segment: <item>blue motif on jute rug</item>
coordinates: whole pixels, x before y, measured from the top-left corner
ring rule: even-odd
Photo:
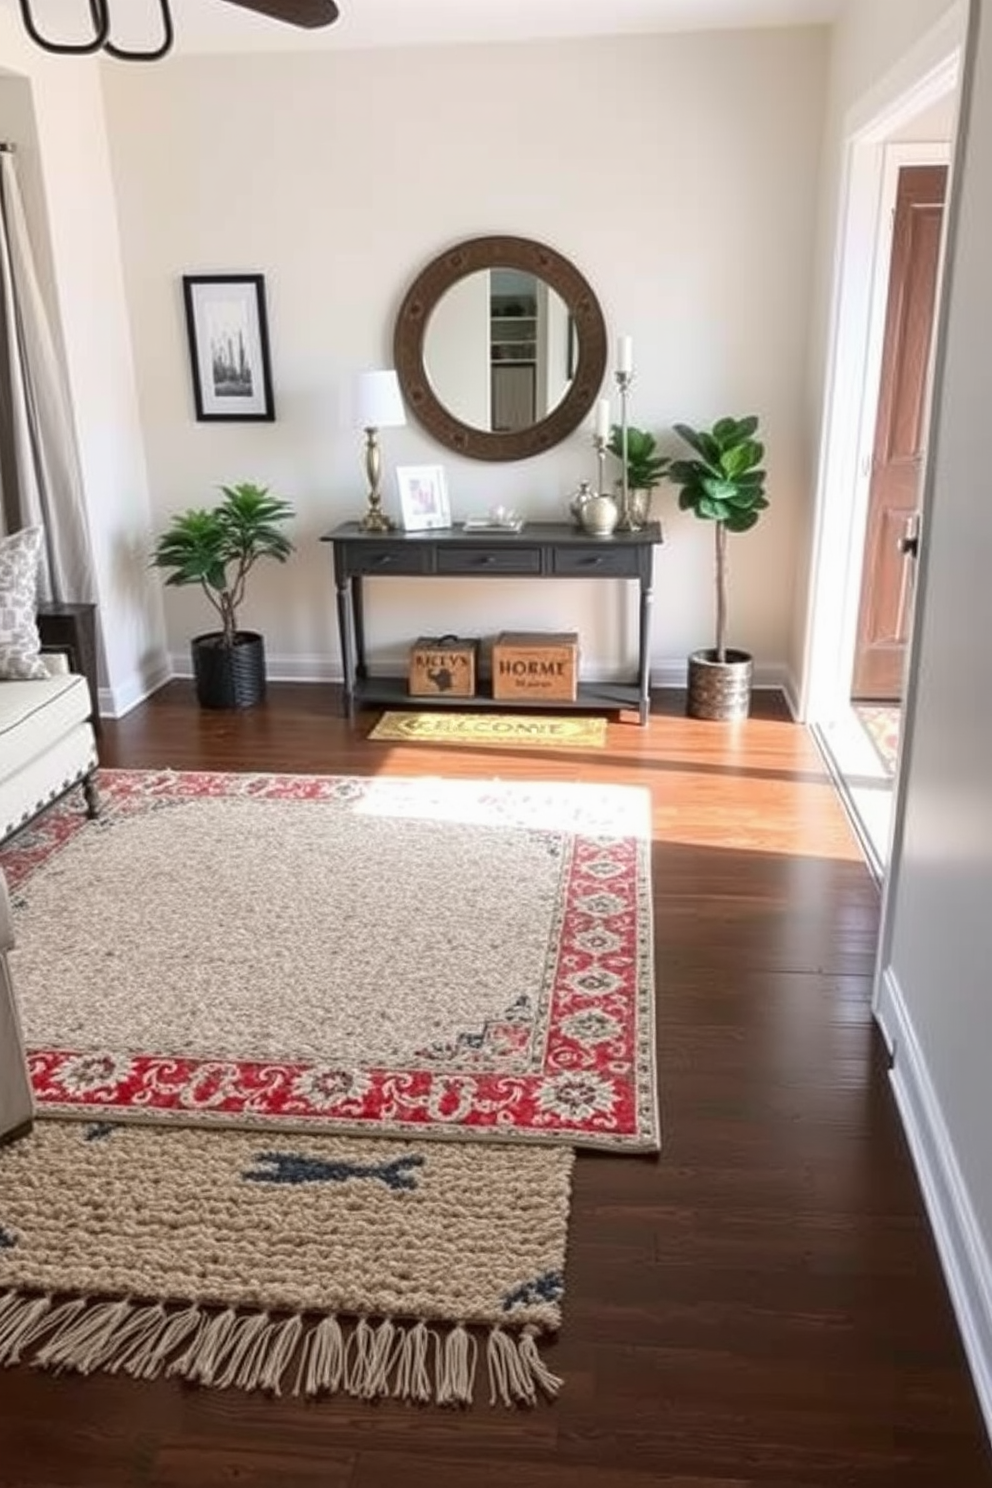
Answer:
[[[553,1397],[561,1382],[542,1359],[538,1341],[560,1326],[573,1152],[565,1147],[529,1147],[129,1126],[105,1122],[45,1122],[0,1153],[0,1363],[60,1370],[122,1372],[139,1379],[175,1377],[200,1384],[312,1396],[327,1393],[461,1405],[473,1403],[484,1368],[491,1404],[534,1404],[540,1392]]]

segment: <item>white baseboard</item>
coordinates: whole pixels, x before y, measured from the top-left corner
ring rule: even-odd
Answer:
[[[782,691],[793,722],[800,722],[800,715],[799,688],[795,677],[790,667],[783,667]]]
[[[270,682],[340,682],[342,678],[341,662],[313,655],[287,657],[266,653],[266,675]],[[189,648],[179,653],[170,653],[171,677],[189,679],[193,675]]]
[[[101,717],[120,719],[165,684],[174,673],[170,658],[162,651],[148,659],[141,667],[122,682],[118,682],[112,687],[99,688],[98,703]]]
[[[992,1439],[992,1258],[980,1231],[924,1057],[894,972],[886,967],[881,980],[874,1013],[894,1059],[890,1077],[938,1249],[988,1434]]]
[[[310,654],[290,656],[266,653],[267,677],[274,682],[288,681],[305,682],[342,682],[342,671],[340,659]],[[758,690],[781,690],[794,717],[796,690],[789,668],[784,663],[756,664],[753,685]],[[687,681],[687,659],[682,658],[652,662],[650,669],[650,684],[652,688],[685,688]],[[192,674],[190,654],[188,648],[169,654],[170,676],[188,679]],[[402,672],[407,663],[406,652],[377,657],[369,672]],[[608,682],[615,677],[615,669],[607,665],[585,664],[582,672],[591,682]]]
[[[342,669],[339,659],[315,655],[290,656],[266,653],[267,677],[274,682],[288,681],[305,682],[342,682]],[[753,685],[758,690],[781,690],[794,717],[796,689],[788,667],[782,663],[756,664]],[[652,663],[650,670],[650,687],[655,688],[685,688],[687,681],[687,661],[684,657]],[[170,676],[188,679],[192,674],[189,649],[169,654]],[[408,661],[404,654],[378,656],[370,668],[370,672],[402,672]],[[607,665],[586,664],[582,674],[593,682],[608,682],[615,677],[615,669]]]
[[[688,660],[684,657],[674,659],[666,659],[651,662],[650,673],[650,684],[652,688],[662,689],[671,688],[685,689],[688,678]],[[752,686],[758,690],[780,690],[785,694],[787,702],[792,710],[790,689],[794,690],[789,669],[784,663],[755,663]]]

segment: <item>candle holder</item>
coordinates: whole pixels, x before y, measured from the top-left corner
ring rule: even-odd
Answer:
[[[596,494],[603,494],[605,490],[605,463],[607,448],[607,439],[599,432],[593,434],[593,444],[596,454],[598,465],[598,477],[596,487]]]
[[[620,397],[621,459],[621,489],[620,512],[616,530],[628,532],[636,529],[631,518],[627,463],[628,445],[628,395],[633,379],[633,372],[619,370],[614,373]]]

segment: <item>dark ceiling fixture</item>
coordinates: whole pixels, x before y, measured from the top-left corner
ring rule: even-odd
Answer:
[[[129,61],[156,61],[166,56],[173,49],[174,31],[168,0],[156,0],[160,11],[162,39],[156,47],[144,51],[118,47],[111,38],[111,20],[109,0],[87,0],[93,34],[81,42],[66,43],[55,41],[43,34],[36,25],[31,7],[32,0],[19,0],[24,27],[32,41],[43,50],[56,55],[89,55],[101,51],[117,59]],[[257,12],[289,25],[310,29],[328,26],[338,19],[339,11],[333,0],[224,0],[224,2]]]

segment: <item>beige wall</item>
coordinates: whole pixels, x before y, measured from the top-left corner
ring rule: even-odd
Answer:
[[[845,112],[883,79],[887,71],[917,43],[951,9],[951,0],[847,0],[846,8],[834,32],[831,102],[831,112]]]
[[[178,59],[159,69],[106,67],[104,85],[155,522],[175,508],[208,500],[216,482],[247,478],[268,482],[296,502],[300,513],[293,573],[259,570],[245,619],[264,630],[277,674],[313,674],[338,663],[327,554],[317,534],[363,508],[359,435],[342,425],[340,395],[355,368],[390,364],[392,319],[409,279],[442,247],[464,236],[501,229],[545,240],[571,257],[598,290],[611,332],[633,335],[637,368],[631,421],[655,429],[756,410],[768,429],[771,513],[758,531],[732,543],[731,640],[780,671],[787,655],[797,562],[796,512],[806,501],[803,386],[828,33],[818,28],[393,52]],[[604,585],[415,584],[384,585],[371,607],[370,638],[378,660],[434,628],[487,634],[505,624],[580,628],[587,667],[608,674],[632,656],[631,609]],[[267,281],[278,421],[272,426],[199,425],[193,420],[179,282],[182,272],[264,271]],[[579,480],[596,472],[587,431],[541,459],[504,466],[458,460],[413,426],[384,436],[389,502],[395,511],[394,463],[445,463],[455,518],[502,502],[535,517],[558,517]],[[656,500],[669,539],[659,558],[652,657],[656,669],[711,641],[712,533],[709,526],[675,515],[670,491]],[[169,650],[184,662],[188,636],[209,620],[202,601],[190,593],[168,594]]]
[[[162,676],[164,631],[160,590],[146,573],[145,558],[150,520],[147,481],[121,265],[113,183],[111,177],[98,64],[48,57],[26,42],[12,14],[0,14],[0,72],[7,75],[8,112],[2,117],[7,130],[24,135],[28,205],[37,232],[50,235],[39,251],[43,277],[48,280],[65,354],[94,550],[110,706],[127,707]],[[17,80],[29,85],[31,109]]]
[[[896,1042],[894,1075],[904,1111],[916,1129],[914,1143],[987,1423],[992,1433],[992,1087],[988,1076],[992,1045],[992,923],[989,912],[992,901],[992,698],[979,684],[983,639],[992,627],[992,599],[987,562],[992,546],[992,514],[981,466],[988,396],[988,350],[992,333],[992,290],[987,269],[992,240],[992,15],[977,6],[978,42],[956,164],[924,519],[919,600],[900,793],[901,829],[897,836],[883,933],[888,949],[882,996],[882,1013]]]

